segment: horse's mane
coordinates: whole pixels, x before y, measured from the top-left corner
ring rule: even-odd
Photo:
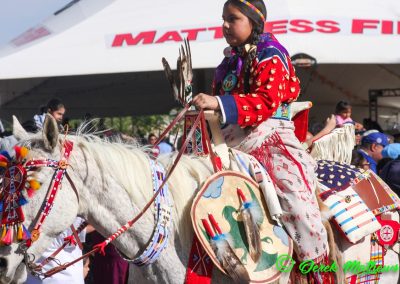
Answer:
[[[141,146],[136,143],[111,142],[94,135],[81,132],[77,132],[77,135],[71,135],[70,139],[73,140],[75,145],[83,152],[85,156],[89,156],[95,160],[98,167],[102,170],[103,176],[114,177],[116,183],[125,189],[134,204],[140,209],[149,201],[153,194],[152,177],[150,167],[151,146]],[[212,167],[209,159],[183,155],[179,163],[168,182],[173,205],[172,217],[175,227],[178,231],[182,242],[188,234],[191,226],[188,226],[190,216],[189,211],[194,194],[204,181],[208,177],[212,174]],[[164,167],[167,171],[175,159],[177,152],[169,154],[162,155],[157,159]]]
[[[95,165],[99,168],[102,173],[99,178],[114,182],[124,189],[130,197],[132,202],[140,209],[148,202],[153,195],[153,186],[149,160],[151,155],[151,146],[142,146],[135,141],[125,142],[116,135],[112,140],[98,136],[101,132],[95,133],[88,128],[88,124],[84,124],[73,133],[67,134],[67,139],[74,141],[74,149],[78,149],[83,153],[83,157],[79,158],[72,152],[71,157],[71,162],[75,159],[83,159],[88,156],[95,161]],[[193,156],[183,155],[178,165],[171,176],[168,182],[170,192],[172,196],[172,219],[179,236],[181,242],[186,242],[191,230],[190,221],[190,211],[191,203],[196,191],[202,184],[213,172],[209,159]],[[27,137],[18,143],[32,149],[32,148],[45,149],[41,132],[34,134],[30,134],[28,139]],[[167,171],[175,159],[177,152],[164,155],[160,155],[157,159],[164,167]],[[59,134],[59,139],[60,145],[65,138],[63,134]],[[83,161],[75,160],[78,164]],[[150,210],[154,211],[153,205]]]

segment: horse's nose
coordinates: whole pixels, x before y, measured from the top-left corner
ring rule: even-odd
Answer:
[[[4,258],[0,258],[0,269],[3,269],[7,268],[7,260]]]

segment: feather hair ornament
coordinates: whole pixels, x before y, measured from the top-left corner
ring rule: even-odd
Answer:
[[[216,232],[215,234],[210,225],[206,219],[201,219],[204,227],[206,231],[210,238],[210,243],[213,250],[218,260],[227,273],[233,280],[236,283],[249,283],[250,279],[249,275],[246,269],[240,260],[236,255],[231,246],[229,242],[229,238],[227,234],[223,234],[218,224],[212,214],[208,215],[210,221]]]
[[[249,253],[253,261],[257,263],[261,255],[262,251],[262,247],[259,228],[259,224],[261,223],[261,218],[262,214],[260,210],[261,210],[258,204],[252,201],[247,201],[245,196],[243,192],[240,188],[237,188],[237,192],[242,202],[242,205],[240,209],[240,213],[241,213],[248,243],[249,245]]]
[[[164,71],[172,89],[175,100],[179,102],[184,107],[191,102],[192,98],[192,82],[193,76],[191,54],[189,42],[186,38],[184,42],[179,51],[179,56],[177,60],[177,76],[175,77],[172,71],[168,62],[165,58],[162,58],[162,62]]]

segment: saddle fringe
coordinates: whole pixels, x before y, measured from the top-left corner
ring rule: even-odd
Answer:
[[[327,160],[334,161],[347,164],[351,163],[352,154],[355,144],[355,132],[354,125],[350,124],[345,124],[343,127],[334,129],[332,132],[324,136],[317,140],[313,141],[312,149],[310,155],[316,160]]]

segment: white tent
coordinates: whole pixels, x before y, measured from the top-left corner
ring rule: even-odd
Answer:
[[[199,69],[195,73],[198,90],[207,90],[212,76],[212,69],[222,60],[222,51],[226,44],[221,33],[222,0],[185,1],[81,0],[53,16],[43,23],[29,30],[0,50],[0,116],[16,113],[28,119],[50,96],[58,96],[66,101],[70,115],[77,116],[90,112],[100,115],[129,115],[167,111],[173,104],[166,81],[162,73],[161,57],[165,57],[171,62],[175,62],[182,39],[187,36],[191,41],[194,68]],[[398,0],[380,1],[376,0],[330,1],[304,0],[268,0],[267,4],[268,14],[266,29],[273,32],[292,54],[305,53],[315,58],[319,64],[315,71],[303,70],[299,73],[306,89],[305,99],[310,99],[322,109],[331,111],[334,103],[340,99],[350,100],[355,106],[365,107],[368,103],[368,89],[400,88],[400,4]],[[382,105],[393,107],[398,105],[394,100],[386,101]],[[367,114],[359,112],[360,117]]]

